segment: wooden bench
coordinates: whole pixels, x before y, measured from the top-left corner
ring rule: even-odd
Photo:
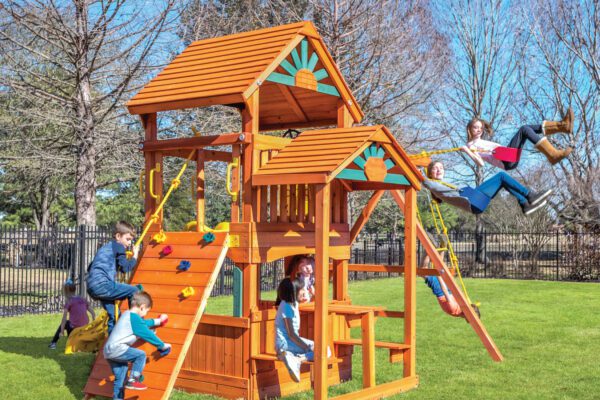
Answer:
[[[389,362],[394,363],[399,362],[403,360],[403,352],[411,347],[403,343],[388,342],[380,341],[375,341],[374,344],[376,348],[384,348],[389,349]],[[362,345],[363,343],[362,339],[357,339],[349,338],[351,339],[337,340],[334,341],[334,345],[344,345],[351,346]]]
[[[256,361],[263,361],[284,362],[278,358],[276,354],[268,353],[262,353],[251,356],[252,362],[253,373],[256,373],[257,369],[256,365]],[[327,358],[327,365],[331,365],[339,363],[343,361],[341,358],[333,357],[334,356]],[[315,361],[304,360],[303,364],[313,365]]]

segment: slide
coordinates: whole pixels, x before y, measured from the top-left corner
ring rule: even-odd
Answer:
[[[162,313],[169,314],[167,326],[156,328],[157,335],[166,343],[172,344],[172,352],[162,358],[154,346],[144,343],[137,347],[144,350],[148,354],[143,383],[149,387],[144,391],[125,390],[125,399],[153,400],[168,399],[205,308],[207,302],[228,250],[229,237],[228,233],[214,233],[214,240],[203,240],[203,233],[189,232],[166,233],[166,239],[163,243],[149,246],[145,250],[131,279],[131,284],[142,284],[144,288],[153,298],[153,308],[145,318],[155,318]],[[86,397],[103,396],[112,398],[114,376],[101,350],[96,359],[84,390]],[[126,300],[121,307],[122,312],[127,310]],[[182,261],[188,261],[183,263],[184,270],[178,268]]]

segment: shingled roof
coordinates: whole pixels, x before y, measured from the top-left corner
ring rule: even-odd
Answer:
[[[351,181],[384,183],[420,187],[422,176],[386,127],[382,125],[305,131],[296,138],[263,166],[254,173],[253,185],[327,183],[337,178]]]
[[[363,114],[311,21],[286,25],[193,42],[127,103],[128,109],[133,114],[143,114],[169,110],[209,106],[217,104],[232,105],[242,104],[260,87],[259,109],[261,130],[322,125],[336,122],[339,100],[346,104],[355,122],[360,122]]]

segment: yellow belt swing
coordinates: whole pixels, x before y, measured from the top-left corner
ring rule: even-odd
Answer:
[[[445,241],[445,247],[436,248],[437,252],[448,251],[450,262],[450,266],[455,270],[464,293],[467,300],[470,304],[474,304],[478,307],[480,306],[480,302],[472,302],[470,298],[460,270],[458,259],[455,253],[451,242],[449,238],[448,231],[443,218],[438,202],[434,201],[428,194],[429,206],[434,226],[437,234],[443,234]],[[423,227],[420,214],[418,211],[418,217],[421,224]],[[451,185],[441,182],[444,184],[449,186]]]

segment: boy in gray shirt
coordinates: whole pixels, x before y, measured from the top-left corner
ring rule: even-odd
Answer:
[[[136,341],[140,339],[152,344],[165,356],[170,351],[171,345],[163,343],[150,328],[165,325],[168,319],[167,314],[162,314],[156,319],[143,319],[152,307],[152,297],[147,293],[142,291],[134,294],[131,301],[131,308],[122,314],[104,346],[104,356],[107,360],[115,377],[113,399],[120,400],[124,398],[123,386],[128,370],[128,363],[132,361],[132,370],[129,379],[125,385],[125,389],[138,390],[145,390],[148,388],[140,380],[146,361],[146,353],[139,349],[131,347]]]

